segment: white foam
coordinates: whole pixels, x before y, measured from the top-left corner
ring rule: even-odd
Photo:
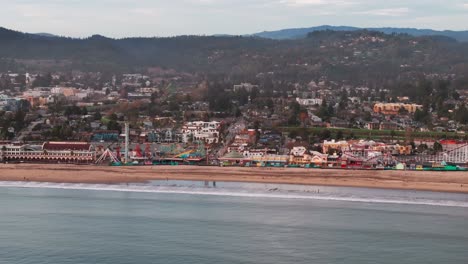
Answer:
[[[408,200],[391,198],[344,196],[321,195],[306,193],[295,194],[278,192],[274,193],[269,192],[237,191],[233,191],[220,188],[218,189],[212,189],[181,187],[154,186],[150,185],[127,185],[87,184],[54,183],[32,182],[12,182],[0,181],[0,187],[19,188],[33,188],[54,189],[77,190],[106,191],[125,192],[148,193],[179,194],[198,195],[221,196],[260,198],[293,199],[305,199],[335,201],[371,203],[397,204],[418,205],[442,206],[451,207],[461,207],[468,208],[468,202],[447,200],[432,200],[426,199]]]

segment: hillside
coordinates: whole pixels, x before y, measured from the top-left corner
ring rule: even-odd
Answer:
[[[383,33],[367,31],[318,31],[308,34],[306,38],[291,40],[277,40],[254,37],[204,36],[183,36],[168,38],[136,38],[114,39],[98,35],[83,39],[41,36],[0,29],[0,71],[22,69],[37,71],[68,70],[103,71],[139,71],[154,67],[158,67],[197,74],[220,74],[230,76],[238,76],[242,79],[249,79],[260,73],[273,72],[277,78],[286,81],[308,81],[325,76],[331,80],[340,81],[345,80],[352,83],[372,82],[376,84],[384,84],[399,79],[414,79],[424,75],[451,76],[465,79],[468,72],[468,43],[461,43],[446,37],[414,37],[407,35],[388,35]]]
[[[273,31],[266,31],[254,34],[252,35],[258,37],[274,39],[293,39],[302,38],[306,37],[308,33],[319,31],[327,30],[338,31],[353,31],[366,30],[380,32],[388,34],[407,34],[413,36],[442,36],[449,37],[455,39],[459,41],[468,42],[468,31],[452,31],[448,30],[440,31],[429,29],[403,28],[394,28],[390,27],[378,28],[363,28],[344,26],[333,26],[325,25],[323,26],[312,27],[306,28],[297,28],[285,29]]]

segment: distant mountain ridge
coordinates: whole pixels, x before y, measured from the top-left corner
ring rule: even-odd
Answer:
[[[33,34],[45,37],[60,37],[58,36],[53,34],[42,32],[40,33],[35,33]]]
[[[336,26],[324,25],[320,26],[305,28],[295,28],[285,29],[273,31],[266,31],[258,33],[252,34],[253,36],[272,39],[295,39],[304,38],[308,35],[306,34],[316,31],[330,30],[335,31],[350,31],[367,30],[381,32],[387,34],[407,34],[413,36],[443,36],[452,38],[462,42],[468,42],[468,31],[456,31],[448,30],[440,31],[429,29],[403,28],[386,27],[376,28],[364,28],[345,26]]]
[[[308,33],[306,37],[287,40],[281,40],[252,36],[189,36],[141,38],[110,38],[100,35],[94,35],[86,38],[52,37],[20,32],[0,27],[0,72],[14,71],[21,72],[68,72],[72,71],[117,73],[132,72],[143,72],[156,67],[199,76],[228,76],[240,82],[253,79],[260,73],[274,73],[274,77],[291,82],[317,80],[326,75],[330,81],[345,82],[358,85],[364,80],[375,85],[386,85],[402,79],[415,80],[427,74],[438,76],[455,76],[468,85],[468,42],[460,42],[446,36],[413,36],[405,34],[387,34],[370,30],[333,31],[328,28]]]
[[[326,30],[337,31],[353,31],[366,30],[379,32],[387,34],[406,34],[417,37],[426,36],[442,36],[452,38],[461,42],[468,42],[468,30],[463,31],[441,30],[410,28],[384,27],[363,27],[341,26],[322,25],[318,26],[305,28],[291,28],[271,31],[267,31],[251,34],[245,34],[241,36],[250,36],[276,40],[297,39],[306,38],[309,33]],[[0,27],[0,37],[2,34],[15,35],[19,33],[26,35],[48,38],[56,38],[63,37],[54,34],[42,32],[40,33],[25,33]],[[215,34],[214,37],[235,37],[241,35],[219,34]],[[99,35],[93,35],[88,38],[94,38],[98,37],[107,38],[107,37]]]

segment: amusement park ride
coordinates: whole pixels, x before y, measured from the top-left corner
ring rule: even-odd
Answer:
[[[163,164],[173,164],[186,163],[191,164],[201,162],[206,156],[206,148],[204,143],[200,141],[194,143],[198,146],[195,149],[187,150],[176,143],[172,144],[162,145],[153,152],[150,143],[146,143],[144,150],[140,147],[140,144],[136,144],[134,150],[130,150],[129,127],[128,123],[125,123],[125,135],[124,148],[122,154],[120,146],[115,146],[115,151],[111,150],[112,144],[102,153],[96,161],[96,164],[102,164],[109,161],[113,165],[119,166],[122,165],[142,165]]]

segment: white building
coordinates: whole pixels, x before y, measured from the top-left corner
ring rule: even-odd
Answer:
[[[297,147],[293,147],[290,152],[290,155],[297,156],[304,156],[302,155],[306,154],[307,150],[305,147],[301,146]]]
[[[244,89],[248,92],[251,92],[254,88],[258,88],[258,85],[254,85],[249,83],[242,83],[238,85],[234,85],[233,88],[233,90],[234,92],[239,90]]]
[[[28,90],[24,92],[23,93],[23,97],[26,98],[30,97],[35,98],[43,97],[44,98],[45,98],[52,94],[51,93],[50,91],[38,89],[37,88],[32,90]]]
[[[305,106],[322,105],[323,101],[322,99],[316,98],[304,99],[300,98],[296,98],[296,100],[300,105]]]
[[[220,122],[214,121],[209,122],[199,121],[195,121],[193,122],[188,122],[182,127],[183,141],[185,144],[191,139],[194,141],[202,141],[208,144],[219,143],[219,138]]]

